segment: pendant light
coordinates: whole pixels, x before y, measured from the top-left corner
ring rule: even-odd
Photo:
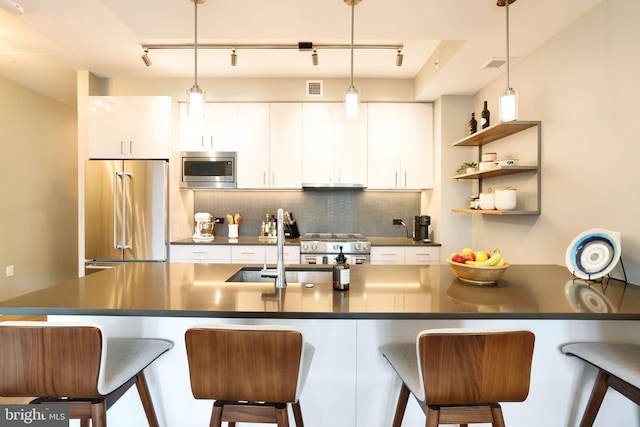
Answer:
[[[514,2],[517,0],[498,0],[498,6],[505,6],[506,10],[506,55],[507,77],[507,85],[504,93],[500,96],[499,103],[499,117],[501,122],[508,122],[517,120],[518,116],[518,95],[510,85],[510,69],[509,36],[509,4]]]
[[[351,5],[351,58],[350,87],[345,92],[345,116],[347,120],[353,120],[358,117],[360,109],[360,92],[354,87],[353,80],[354,49],[354,11],[356,3],[360,3],[360,0],[344,0],[344,2]]]
[[[191,0],[194,4],[194,80],[194,84],[191,88],[187,90],[187,113],[189,118],[196,119],[200,119],[204,117],[205,106],[204,101],[205,94],[198,85],[197,78],[198,65],[197,58],[198,49],[197,34],[197,28],[198,16],[197,7],[199,3],[203,3],[207,0]]]

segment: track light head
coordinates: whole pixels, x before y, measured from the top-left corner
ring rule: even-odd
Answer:
[[[144,54],[140,56],[146,66],[148,67],[152,65],[152,62],[148,56],[148,49],[144,49]]]
[[[237,66],[237,59],[236,48],[232,49],[231,60],[231,66]]]
[[[317,66],[319,63],[317,51],[314,47],[311,57],[312,57],[312,62],[314,66]]]
[[[398,48],[396,59],[396,66],[401,67],[403,63],[403,55],[401,50],[399,49]]]

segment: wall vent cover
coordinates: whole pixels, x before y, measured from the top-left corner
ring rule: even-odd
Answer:
[[[321,80],[307,80],[306,83],[306,96],[309,97],[322,97],[323,95],[323,81]]]
[[[506,58],[491,58],[481,66],[480,69],[498,69],[505,65],[506,63]],[[514,58],[510,58],[511,61]]]

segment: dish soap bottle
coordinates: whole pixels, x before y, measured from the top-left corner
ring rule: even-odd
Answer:
[[[342,251],[342,246],[340,246],[340,251],[337,257],[333,266],[333,290],[349,290],[350,280],[350,268]]]

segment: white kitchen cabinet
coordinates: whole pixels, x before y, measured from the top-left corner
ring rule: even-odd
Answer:
[[[322,184],[326,185],[357,184],[367,186],[367,105],[363,103],[358,119],[351,121],[344,120],[342,112],[343,108],[342,104],[333,103],[308,103],[303,105],[302,168],[302,184]]]
[[[230,246],[226,245],[197,244],[179,245],[172,244],[170,247],[170,261],[176,263],[231,263],[231,251]]]
[[[236,151],[238,143],[238,103],[206,103],[206,113],[204,118],[200,119],[192,119],[187,116],[187,103],[180,103],[180,147],[181,151]]]
[[[302,103],[251,104],[238,104],[238,188],[265,189],[297,189],[301,188],[302,115]]]
[[[405,263],[405,252],[404,247],[398,246],[375,246],[371,248],[371,254],[370,256],[371,264],[392,264],[396,265]]]
[[[272,103],[270,107],[269,167],[270,181],[269,188],[288,189],[299,189],[302,185],[302,103]]]
[[[265,261],[265,256],[267,264],[275,264],[277,261],[277,245],[231,245],[231,263],[236,264],[263,264]],[[287,264],[299,264],[300,256],[300,251],[299,246],[293,245],[286,245],[284,248],[284,262]]]
[[[237,153],[238,157],[237,176],[237,188],[268,188],[269,181],[269,129],[270,113],[269,104],[263,103],[244,103],[238,105],[238,136]]]
[[[432,104],[420,103],[377,103],[368,105],[368,189],[424,189],[433,187],[433,109]]]
[[[433,264],[439,264],[440,252],[440,248],[436,246],[375,246],[371,248],[371,264],[385,264],[389,265],[398,264],[416,264],[420,265]]]
[[[429,264],[440,264],[440,248],[433,246],[421,246],[419,247],[405,247],[405,264],[416,264],[420,265]]]
[[[88,145],[89,159],[128,159],[133,158],[156,159],[168,159],[170,151],[171,98],[166,96],[89,96],[88,130]]]

